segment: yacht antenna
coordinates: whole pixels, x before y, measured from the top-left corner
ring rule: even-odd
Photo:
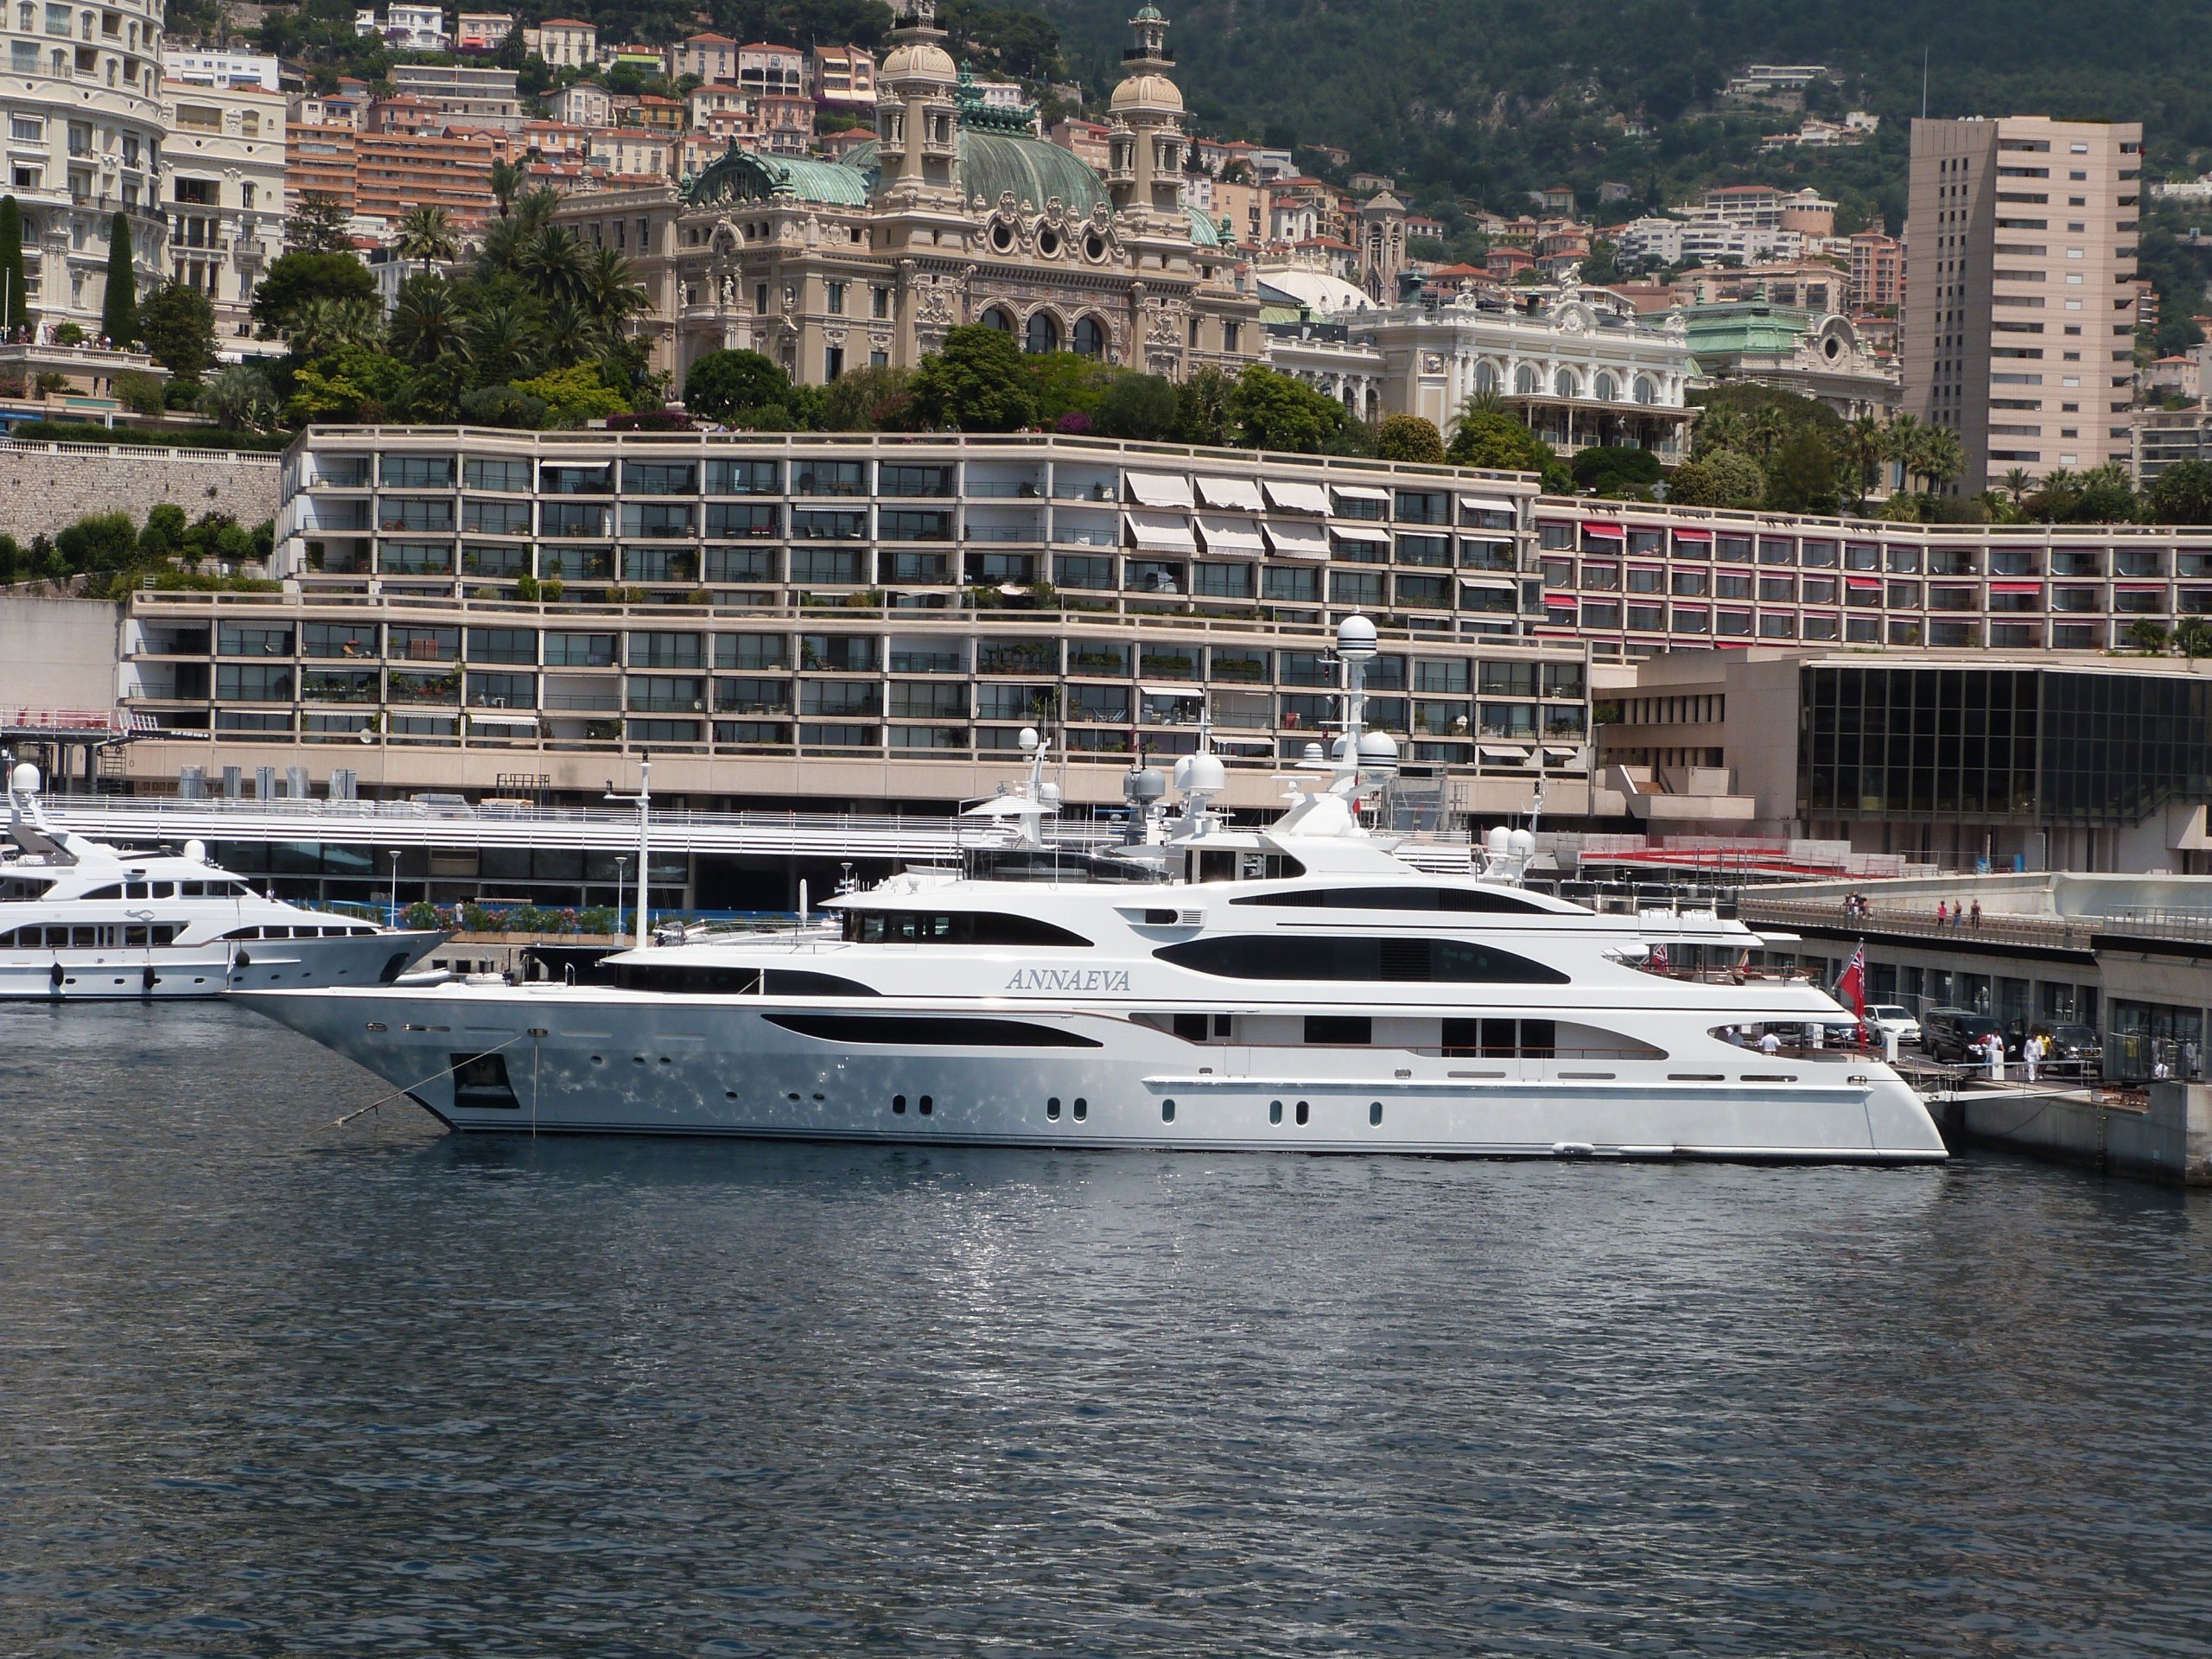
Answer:
[[[644,949],[648,940],[647,906],[648,897],[647,874],[650,839],[650,753],[641,755],[641,788],[635,796],[616,793],[609,779],[605,799],[635,804],[638,808],[638,851],[637,913],[635,920],[635,947]]]
[[[1338,757],[1332,791],[1356,797],[1358,785],[1366,703],[1365,673],[1378,650],[1375,626],[1366,617],[1356,614],[1346,618],[1338,629],[1337,652],[1344,670],[1344,706],[1341,754]]]

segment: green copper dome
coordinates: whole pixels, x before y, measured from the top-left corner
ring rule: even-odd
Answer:
[[[864,207],[869,200],[870,177],[851,165],[808,158],[768,156],[733,147],[705,168],[683,191],[688,205],[701,206],[724,200],[763,200],[783,197],[836,206]]]
[[[978,130],[963,125],[958,130],[955,178],[964,200],[981,195],[988,205],[995,206],[1002,194],[1011,193],[1017,203],[1026,201],[1039,210],[1057,197],[1071,216],[1086,216],[1094,206],[1110,205],[1110,197],[1100,176],[1071,151],[1036,137]],[[871,142],[855,146],[843,164],[846,169],[874,178],[879,169],[877,145]]]

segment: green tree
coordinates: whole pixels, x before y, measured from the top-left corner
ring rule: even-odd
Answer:
[[[112,217],[110,230],[110,245],[103,295],[102,334],[117,349],[128,349],[138,335],[135,273],[132,258],[131,234],[128,215],[118,209]]]
[[[2068,518],[2071,523],[2112,524],[2133,522],[2139,517],[2139,505],[2126,470],[2116,463],[2109,463],[2081,474],[2080,491]]]
[[[2189,615],[2178,620],[2173,637],[2175,645],[2192,664],[2198,657],[2212,653],[2212,621],[2201,615]]]
[[[0,308],[0,327],[12,331],[29,326],[25,264],[22,251],[22,223],[20,207],[12,194],[0,197],[0,290],[4,290],[4,307]]]
[[[349,216],[338,199],[325,193],[310,192],[302,195],[284,226],[284,241],[288,251],[315,254],[352,253],[354,244],[347,226]]]
[[[1667,500],[1678,505],[1742,509],[1758,507],[1765,497],[1765,471],[1754,459],[1733,450],[1716,449],[1678,466],[1667,481]]]
[[[1177,389],[1177,414],[1174,437],[1180,442],[1197,445],[1220,446],[1229,442],[1229,400],[1236,381],[1218,367],[1208,364],[1194,371]]]
[[[214,311],[206,295],[188,283],[173,281],[162,284],[149,294],[140,306],[139,336],[149,354],[184,386],[197,385],[215,358]]]
[[[1345,411],[1340,404],[1291,377],[1255,363],[1239,374],[1226,408],[1235,442],[1245,448],[1298,453],[1317,453],[1345,423]]]
[[[1168,441],[1177,436],[1181,416],[1181,399],[1175,384],[1159,375],[1130,372],[1114,380],[1101,396],[1092,416],[1094,429],[1103,436],[1134,441]]]
[[[130,372],[117,375],[112,386],[118,400],[127,409],[147,417],[158,417],[164,410],[164,387],[159,377],[143,372]]]
[[[1920,473],[1929,480],[1931,488],[1938,489],[1957,479],[1966,471],[1963,447],[1955,429],[1936,424],[1922,428],[1918,443]]]
[[[1868,496],[1878,481],[1885,454],[1885,442],[1882,426],[1872,415],[1864,415],[1850,422],[1845,428],[1837,448],[1837,458],[1846,477],[1852,483],[1857,512],[1865,513]]]
[[[1094,359],[1066,351],[1023,354],[1023,364],[1030,379],[1039,422],[1053,426],[1071,414],[1083,416],[1082,428],[1088,429],[1091,416],[1105,392],[1122,372]]]
[[[869,365],[850,369],[824,390],[822,423],[823,429],[834,431],[897,430],[905,424],[911,399],[910,372],[886,365]]]
[[[1827,443],[1816,433],[1807,429],[1783,442],[1767,465],[1767,490],[1764,505],[1771,512],[1833,514],[1840,505],[1834,456]]]
[[[2183,461],[2170,464],[2150,486],[2145,494],[2152,520],[2165,524],[2212,525],[2212,463],[2198,461]]]
[[[548,425],[563,428],[581,427],[591,419],[601,419],[628,410],[629,404],[620,393],[601,384],[595,367],[578,365],[550,372],[514,383],[514,390],[544,404]]]
[[[1380,459],[1415,463],[1442,464],[1447,460],[1444,441],[1434,423],[1421,416],[1400,415],[1385,417],[1376,428],[1375,444],[1376,455]]]
[[[688,412],[711,421],[729,422],[745,410],[785,405],[791,388],[790,378],[781,367],[762,353],[747,350],[716,350],[705,353],[692,364],[684,381],[683,403]]]
[[[250,309],[264,338],[289,337],[302,308],[316,301],[374,300],[376,283],[365,266],[350,252],[295,251],[283,254],[271,263],[255,291]]]
[[[118,512],[85,517],[56,535],[54,546],[71,573],[123,569],[131,563],[137,549],[138,528],[128,513]]]
[[[454,259],[459,245],[449,213],[442,207],[432,205],[420,205],[409,210],[400,222],[396,247],[403,258],[419,261],[426,276],[435,263]]]
[[[1446,460],[1454,466],[1494,470],[1533,472],[1546,476],[1546,488],[1567,488],[1570,478],[1553,450],[1519,420],[1497,410],[1471,406],[1463,409],[1454,423]]]
[[[150,509],[146,523],[138,537],[137,552],[141,558],[164,562],[174,557],[183,544],[188,522],[182,509],[172,503],[162,503]]]
[[[200,410],[221,428],[235,430],[264,430],[275,424],[278,413],[277,400],[265,376],[259,370],[245,365],[231,365],[213,377],[204,386],[199,402]]]
[[[2129,626],[2126,636],[2145,654],[2164,654],[2168,645],[2168,632],[2161,625],[2148,619],[2139,619]]]
[[[912,390],[913,417],[924,427],[970,432],[1013,432],[1032,425],[1038,417],[1034,393],[1020,351],[1010,335],[985,325],[966,325],[949,329],[941,352],[925,356],[914,375]]]
[[[1577,488],[1609,497],[1649,499],[1663,471],[1656,456],[1648,450],[1619,446],[1593,446],[1580,451],[1570,462],[1570,474]]]

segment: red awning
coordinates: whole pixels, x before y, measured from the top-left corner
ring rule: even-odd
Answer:
[[[1625,533],[1624,526],[1615,524],[1585,523],[1582,527],[1585,535],[1610,538],[1623,538]]]
[[[1568,607],[1579,607],[1579,599],[1574,595],[1554,594],[1546,594],[1545,598],[1546,606],[1556,606]]]
[[[2122,582],[2115,584],[2117,590],[2126,592],[2149,592],[2158,593],[2165,591],[2165,582]]]
[[[1678,541],[1694,540],[1708,542],[1713,540],[1713,532],[1708,530],[1677,528],[1674,531],[1675,538]]]
[[[1883,586],[1879,579],[1872,577],[1847,576],[1846,580],[1847,587],[1853,588],[1878,590]]]
[[[2002,581],[1990,582],[1990,591],[1994,594],[2034,594],[2041,592],[2041,583],[2034,582],[2012,582]]]

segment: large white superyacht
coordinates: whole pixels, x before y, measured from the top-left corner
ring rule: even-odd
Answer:
[[[53,826],[40,806],[38,769],[26,762],[8,771],[8,848],[0,860],[0,1000],[111,1001],[213,997],[245,986],[371,985],[396,979],[447,936],[440,932],[388,929],[353,918],[306,909],[257,893],[242,879],[207,861],[201,844],[188,842],[181,854],[131,852]]]
[[[1941,1160],[1944,1146],[1918,1095],[1875,1056],[1841,1048],[1758,1052],[1745,1034],[1848,1020],[1833,999],[1805,982],[1681,979],[1646,970],[1653,947],[1715,946],[1732,959],[1761,944],[1742,924],[1713,913],[1601,914],[1518,884],[1533,838],[1494,836],[1483,874],[1424,874],[1360,823],[1361,794],[1395,766],[1394,741],[1363,730],[1363,666],[1376,651],[1372,624],[1355,616],[1339,632],[1346,720],[1333,758],[1312,754],[1281,817],[1262,830],[1230,829],[1211,806],[1225,781],[1218,759],[1203,752],[1178,762],[1179,809],[1133,807],[1130,843],[1107,854],[1061,852],[1038,833],[1055,808],[1039,763],[1027,787],[974,810],[1011,826],[1003,845],[972,852],[960,868],[912,868],[830,901],[827,925],[647,944],[608,959],[614,983],[248,989],[244,1002],[356,1060],[458,1130],[712,1135],[930,1143],[1465,1155],[1909,1162]]]

